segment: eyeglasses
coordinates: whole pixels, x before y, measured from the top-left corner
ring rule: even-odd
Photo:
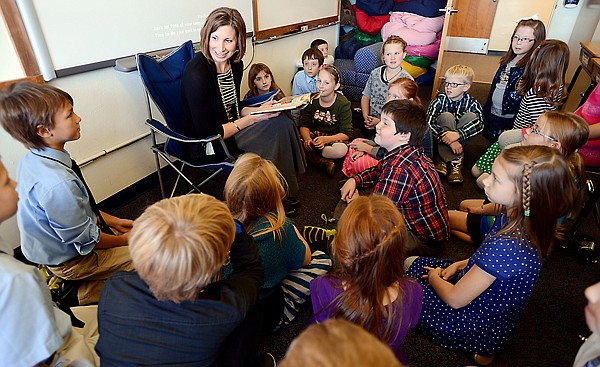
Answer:
[[[450,87],[455,88],[459,86],[465,85],[465,83],[456,83],[450,82],[446,82],[443,84],[447,87]]]
[[[533,38],[524,37],[520,37],[516,35],[515,34],[512,38],[512,40],[518,42],[520,41],[524,43],[530,43],[535,41],[535,39]]]
[[[545,134],[540,131],[534,126],[531,129],[531,133],[536,134],[545,138],[549,139],[549,140],[554,142],[558,142],[559,141],[555,138]]]

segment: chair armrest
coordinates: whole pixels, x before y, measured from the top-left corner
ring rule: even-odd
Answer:
[[[184,135],[178,133],[172,130],[165,125],[161,122],[157,120],[153,119],[147,119],[146,124],[154,131],[168,138],[187,143],[209,143],[217,140],[222,139],[220,134],[213,135],[206,138],[199,139],[197,138],[190,138]]]
[[[361,48],[357,51],[355,55],[354,60],[355,71],[361,73],[368,74],[374,69],[382,64],[381,52],[382,42],[378,42]]]

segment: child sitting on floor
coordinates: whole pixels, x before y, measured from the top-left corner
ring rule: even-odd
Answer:
[[[297,315],[300,307],[310,296],[309,284],[311,279],[326,273],[331,268],[331,259],[321,251],[311,253],[311,249],[292,222],[286,216],[282,201],[286,191],[285,182],[278,170],[271,162],[251,153],[247,153],[239,157],[225,185],[225,199],[235,219],[239,220],[258,246],[265,271],[265,275],[260,296],[262,309],[270,311],[265,313],[266,325],[269,330],[289,324]],[[228,266],[226,273],[230,271]]]
[[[275,95],[274,100],[278,100],[286,96],[285,95],[278,86],[270,69],[266,64],[260,63],[256,63],[251,66],[248,73],[248,84],[249,90],[243,98],[246,99],[259,96],[278,89],[280,91]]]
[[[468,94],[474,75],[473,69],[463,65],[454,65],[445,72],[445,93],[441,93],[430,103],[427,113],[428,125],[431,129],[433,139],[436,143],[439,157],[435,165],[437,172],[441,175],[448,178],[448,182],[455,183],[463,182],[462,172],[464,152],[464,147],[469,141],[483,130],[483,112],[482,107],[476,99]],[[452,167],[448,172],[448,163]]]
[[[468,259],[458,262],[422,257],[406,259],[407,274],[416,280],[424,287],[425,295],[419,328],[426,336],[443,347],[471,354],[477,363],[484,365],[491,363],[496,353],[504,346],[513,330],[538,278],[542,263],[553,247],[557,234],[557,219],[571,212],[577,203],[577,191],[567,163],[558,150],[542,146],[529,146],[505,149],[494,163],[492,175],[485,180],[485,191],[490,201],[506,208],[496,218],[494,225],[476,252]],[[556,200],[556,194],[560,191],[562,200]]]
[[[11,136],[25,145],[29,150],[19,163],[17,174],[19,185],[17,189],[20,196],[17,218],[21,237],[21,247],[24,255],[31,262],[47,265],[52,273],[63,279],[83,281],[78,290],[79,304],[83,305],[97,302],[104,282],[108,277],[120,270],[132,271],[133,267],[127,246],[127,233],[131,228],[133,221],[116,217],[100,211],[76,163],[64,148],[66,143],[80,139],[80,117],[73,111],[73,99],[68,93],[49,85],[40,85],[23,82],[14,85],[0,92],[0,123]],[[123,234],[115,235],[110,228],[116,229]]]
[[[575,114],[555,111],[547,111],[540,116],[534,126],[523,131],[521,146],[544,145],[560,151],[569,164],[574,179],[579,189],[585,180],[585,169],[582,158],[578,152],[579,148],[586,142],[589,134],[589,129],[585,120]],[[458,210],[449,210],[450,228],[453,234],[461,240],[479,245],[492,224],[494,216],[498,214],[498,206],[483,199],[466,199],[461,202]],[[484,173],[477,180],[478,185],[483,188],[483,182],[490,174]]]
[[[314,49],[318,49],[323,54],[324,60],[323,65],[333,65],[334,63],[334,59],[333,55],[329,54],[329,46],[327,41],[323,39],[316,39],[311,42],[310,47]]]
[[[102,293],[98,307],[99,337],[96,348],[103,366],[175,365],[202,366],[255,366],[257,346],[255,330],[259,326],[253,310],[263,281],[263,270],[258,250],[253,240],[233,218],[226,205],[212,196],[204,194],[190,194],[160,201],[147,208],[136,221],[130,236],[130,249],[136,272],[119,272],[108,279]],[[232,263],[233,271],[227,279],[221,279],[220,273],[223,265]]]
[[[365,86],[361,100],[361,108],[364,121],[364,125],[363,134],[369,139],[374,133],[375,127],[380,120],[381,110],[386,101],[387,93],[389,85],[395,80],[401,78],[407,78],[412,80],[413,78],[402,66],[403,59],[406,57],[406,50],[407,44],[401,37],[392,35],[382,44],[382,57],[383,65],[372,70]]]
[[[13,247],[0,238],[0,310],[0,323],[3,329],[0,346],[0,354],[4,366],[61,366],[71,363],[78,366],[96,366],[98,363],[96,354],[78,331],[72,327],[70,317],[53,304],[48,287],[37,268],[23,263],[13,257]],[[15,190],[16,183],[8,176],[8,172],[0,160],[0,223],[12,217],[17,211],[18,194]],[[95,330],[89,335],[92,340],[97,339],[97,324],[86,319],[86,329]],[[96,314],[95,306],[87,306],[94,308],[91,313]]]
[[[299,128],[308,162],[323,167],[331,177],[335,174],[335,160],[345,156],[348,150],[347,144],[353,133],[352,122],[351,104],[346,97],[336,91],[341,88],[341,74],[335,66],[324,66],[318,75],[318,89],[320,93],[319,98],[315,98],[307,107],[301,110]]]
[[[330,318],[342,318],[361,326],[387,344],[403,364],[408,362],[402,343],[408,331],[416,326],[421,310],[423,289],[414,281],[404,276],[403,262],[405,257],[408,232],[402,216],[390,199],[379,195],[359,197],[350,204],[340,219],[336,236],[332,244],[332,251],[336,259],[336,266],[331,274],[316,278],[311,284],[311,298],[313,306],[312,322],[322,322]]]
[[[449,238],[447,205],[445,192],[431,160],[425,156],[420,144],[427,127],[425,123],[425,111],[415,102],[407,100],[394,100],[385,104],[382,110],[382,118],[376,128],[375,142],[387,151],[377,165],[355,175],[348,179],[341,189],[341,200],[349,203],[359,196],[358,188],[373,188],[374,193],[386,196],[392,200],[404,216],[408,229],[409,236],[406,247],[408,254],[421,253],[429,253],[439,247],[441,243]]]

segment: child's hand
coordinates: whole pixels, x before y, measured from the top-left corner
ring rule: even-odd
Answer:
[[[358,151],[367,153],[370,152],[373,147],[370,145],[362,141],[354,140],[349,144],[350,148],[352,148]]]
[[[356,192],[356,182],[353,178],[349,178],[346,182],[342,187],[340,190],[341,196],[341,200],[348,202],[348,203],[353,199]]]
[[[322,150],[326,144],[330,142],[330,141],[329,137],[325,136],[319,136],[313,139],[313,143],[316,148],[320,150]]]
[[[441,139],[444,144],[449,145],[453,142],[456,141],[460,138],[460,134],[458,132],[454,131],[447,131],[441,134]]]
[[[451,143],[450,142],[449,146],[452,150],[453,153],[457,155],[463,153],[463,148],[461,144],[457,141],[455,141]]]
[[[427,266],[423,266],[423,267],[427,272],[428,270],[428,274],[423,275],[422,278],[427,279],[431,278],[436,276],[442,278],[442,275],[443,269],[439,267],[438,268],[434,268]]]
[[[350,157],[351,161],[355,161],[359,158],[363,156],[365,153],[361,151],[355,151],[353,152],[352,152]]]
[[[367,118],[365,120],[364,124],[366,128],[371,130],[375,129],[376,125],[379,123],[380,119],[372,116],[367,116]]]
[[[312,151],[312,146],[313,144],[312,139],[308,138],[310,139],[304,139],[303,142],[304,148],[307,150]]]
[[[349,204],[360,196],[358,190],[355,190],[347,197],[346,202]]]
[[[454,276],[455,274],[461,270],[462,270],[459,265],[459,263],[455,262],[442,271],[441,275],[444,280],[447,280]]]
[[[119,218],[119,221],[115,222],[111,227],[112,227],[122,233],[127,233],[132,229],[133,225],[133,221],[129,219],[123,219]]]

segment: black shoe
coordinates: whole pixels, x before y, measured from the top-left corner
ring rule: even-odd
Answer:
[[[294,218],[299,214],[297,209],[293,208],[294,209],[286,209],[286,211],[285,213],[288,218]]]
[[[294,197],[289,196],[283,199],[283,204],[286,209],[296,209],[300,207],[302,205],[301,204],[300,200]]]

